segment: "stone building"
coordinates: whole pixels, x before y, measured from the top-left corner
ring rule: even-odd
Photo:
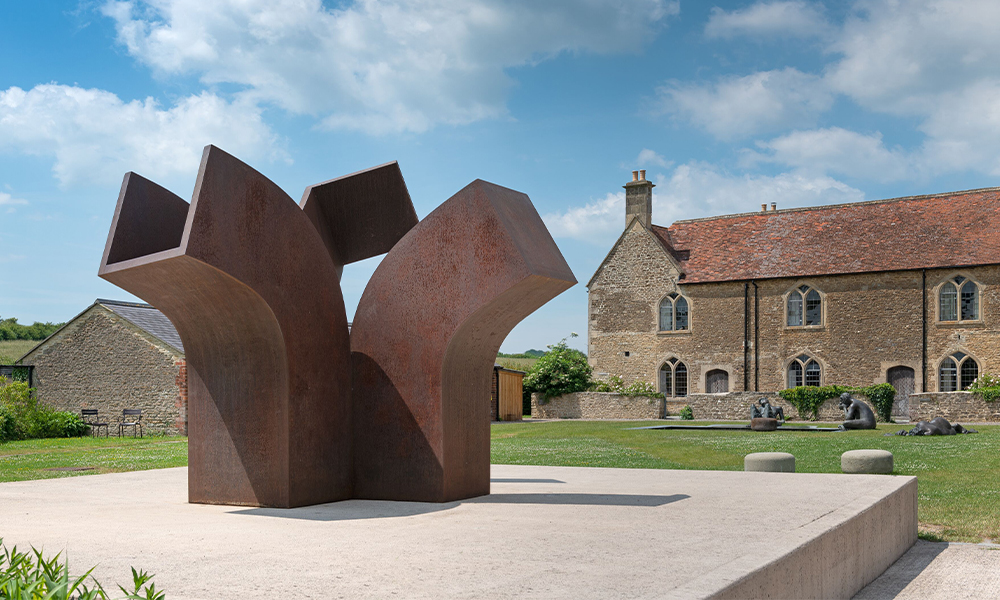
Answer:
[[[589,282],[589,357],[595,372],[653,383],[670,398],[699,393],[774,391],[797,385],[868,385],[887,381],[896,387],[900,403],[911,393],[964,390],[981,372],[1000,373],[1000,235],[1000,188],[806,208],[771,210],[680,221],[667,228],[651,224],[652,183],[633,171],[633,181],[626,185],[626,228]]]
[[[143,411],[145,431],[173,434],[187,434],[187,372],[183,345],[174,327],[164,315],[150,305],[100,299],[20,359],[20,364],[33,365],[36,393],[40,401],[57,409],[78,413],[83,408],[97,408],[102,419],[112,423],[112,435],[116,419],[125,408],[137,408]]]

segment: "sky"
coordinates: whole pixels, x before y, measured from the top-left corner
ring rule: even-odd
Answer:
[[[203,146],[212,143],[248,163],[298,200],[306,186],[393,160],[398,161],[419,218],[478,177],[528,194],[580,282],[524,320],[503,343],[505,353],[545,347],[567,337],[571,346],[586,349],[587,283],[624,227],[624,185],[640,167],[654,183],[653,223],[666,226],[676,220],[758,210],[762,202],[789,208],[990,187],[1000,184],[1000,3],[990,1],[704,2],[665,0],[366,0],[334,2],[315,0],[74,0],[4,3],[0,11],[0,316],[32,321],[67,321],[99,297],[130,300],[132,295],[96,277],[124,173],[133,170],[190,200]],[[342,284],[349,319],[380,257],[347,266]]]

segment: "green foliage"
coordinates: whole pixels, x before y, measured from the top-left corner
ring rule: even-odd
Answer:
[[[994,402],[1000,399],[1000,377],[984,371],[967,389],[985,402]]]
[[[92,577],[93,568],[76,578],[70,576],[68,560],[60,561],[60,553],[51,558],[45,558],[42,552],[33,548],[30,553],[18,551],[16,547],[9,550],[0,538],[0,600],[110,600],[102,585]],[[134,589],[119,588],[125,595],[121,600],[165,600],[165,593],[155,589],[155,584],[150,583],[152,575],[132,568]]]
[[[532,359],[540,358],[546,352],[539,350],[532,349],[522,353],[506,353],[498,352],[498,358]]]
[[[693,411],[689,405],[687,405],[680,410],[679,415],[682,420],[694,420]]]
[[[890,383],[882,383],[869,386],[853,389],[857,392],[865,396],[871,404],[877,418],[883,422],[889,423],[893,422],[891,416],[895,393],[895,389]]]
[[[583,353],[567,346],[565,339],[549,347],[549,352],[542,356],[528,371],[523,381],[524,394],[540,393],[547,399],[564,394],[588,390],[591,385],[591,377],[592,369]]]
[[[0,442],[5,441],[42,438],[79,437],[86,433],[87,427],[79,416],[69,412],[57,411],[38,403],[27,383],[0,377],[0,432]]]
[[[17,323],[17,318],[10,318],[6,319],[0,319],[0,340],[43,340],[64,325],[64,323],[55,324],[50,322],[42,323],[36,322],[31,325],[24,325]]]
[[[653,385],[644,381],[636,381],[625,387],[622,377],[615,375],[610,377],[607,381],[591,381],[591,391],[616,393],[626,396],[640,396],[654,398],[664,398],[663,394],[657,391]]]
[[[814,420],[818,419],[818,410],[826,400],[840,396],[843,392],[850,392],[852,388],[836,385],[829,386],[800,386],[783,390],[778,393],[783,399],[797,409],[800,418]]]

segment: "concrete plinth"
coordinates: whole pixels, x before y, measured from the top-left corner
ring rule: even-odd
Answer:
[[[916,540],[917,479],[911,477],[510,466],[491,467],[491,496],[440,504],[356,500],[294,509],[273,509],[187,504],[186,468],[0,484],[0,533],[8,546],[44,548],[48,554],[65,550],[75,571],[92,567],[107,589],[130,580],[130,565],[150,571],[171,600],[273,598],[755,598],[851,597],[903,554]],[[781,515],[767,521],[767,535],[761,535],[760,516],[765,507]]]
[[[795,473],[795,459],[793,455],[789,453],[779,452],[760,452],[746,455],[744,461],[744,470],[750,472],[782,472]]]
[[[891,474],[894,467],[894,457],[890,451],[876,449],[861,449],[843,452],[841,460],[842,472],[850,474]]]

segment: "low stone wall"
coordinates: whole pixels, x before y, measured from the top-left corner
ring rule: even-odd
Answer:
[[[577,392],[551,398],[546,402],[541,394],[533,393],[531,400],[531,415],[537,418],[560,419],[573,418],[596,419],[661,419],[663,400],[657,398],[624,396],[619,394],[599,392]]]
[[[756,403],[761,398],[767,398],[772,406],[783,408],[786,419],[799,419],[798,410],[786,402],[775,392],[731,392],[722,394],[692,394],[683,398],[669,398],[666,405],[668,415],[677,415],[684,406],[690,406],[696,420],[729,420],[750,421],[751,405]],[[839,399],[833,398],[825,402],[819,409],[819,420],[836,422],[843,421],[843,412],[839,408]],[[860,399],[865,400],[863,396],[856,396]]]
[[[939,392],[931,393],[911,394],[908,399],[909,405],[909,418],[912,423],[922,420],[930,420],[936,417],[943,417],[953,423],[981,422],[986,421],[1000,421],[1000,401],[988,403],[968,392]]]

